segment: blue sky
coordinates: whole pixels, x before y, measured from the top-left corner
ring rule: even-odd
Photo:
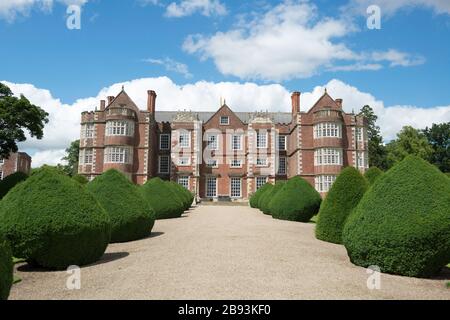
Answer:
[[[132,80],[147,79],[145,83],[162,86],[160,77],[168,77],[170,86],[179,86],[185,95],[189,86],[199,87],[199,82],[205,82],[212,86],[221,83],[254,84],[261,92],[268,86],[274,92],[280,89],[271,85],[277,84],[287,92],[297,90],[316,96],[327,85],[356,105],[368,103],[377,104],[381,114],[391,107],[413,108],[411,124],[421,125],[420,119],[436,122],[444,115],[448,119],[450,111],[435,108],[450,106],[450,3],[445,0],[392,0],[286,1],[164,0],[2,0],[0,7],[0,37],[2,41],[0,53],[0,80],[8,82],[16,91],[28,92],[30,99],[45,104],[42,92],[49,93],[49,106],[57,99],[54,109],[65,105],[75,107],[78,99],[98,98],[116,85],[125,82],[134,87]],[[66,26],[67,4],[81,4],[81,30],[69,30]],[[366,25],[366,8],[373,3],[378,4],[381,10],[381,30],[369,30]],[[61,150],[63,144],[45,144],[38,145],[28,144],[24,148],[41,151]],[[389,136],[401,125],[405,123],[380,123]],[[201,109],[202,96],[188,100],[190,109]],[[248,108],[236,97],[234,109]],[[272,101],[282,104],[286,101],[285,96],[277,101],[275,95]],[[397,110],[396,116],[408,117]],[[435,115],[423,116],[427,110]],[[199,95],[205,91],[197,90],[194,94]],[[351,100],[358,95],[361,99]]]

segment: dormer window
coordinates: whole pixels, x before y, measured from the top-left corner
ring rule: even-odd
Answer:
[[[228,116],[221,116],[220,119],[220,125],[229,125],[230,121]]]

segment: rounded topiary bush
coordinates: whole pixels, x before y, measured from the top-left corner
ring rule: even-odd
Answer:
[[[188,210],[191,206],[193,201],[193,196],[186,188],[175,182],[172,181],[168,182],[170,187],[174,193],[177,198],[183,203],[184,209],[184,210]]]
[[[15,257],[25,259],[32,264],[54,269],[64,269],[71,265],[83,265],[91,263],[99,259],[103,254],[110,240],[111,226],[109,217],[105,211],[90,193],[80,184],[50,168],[43,168],[36,172],[29,178],[12,189],[0,203],[0,233],[4,235],[11,245]]]
[[[26,180],[28,177],[28,175],[22,172],[16,172],[6,177],[2,180],[0,180],[0,199],[1,199],[13,188],[19,183]]]
[[[357,206],[368,187],[368,182],[355,167],[346,167],[337,178],[320,207],[318,218],[315,231],[317,239],[338,244],[342,243],[342,231],[345,223],[352,210]]]
[[[264,193],[264,197],[261,198],[259,202],[260,204],[260,210],[265,214],[270,215],[271,213],[270,203],[271,201],[274,197],[282,188],[285,182],[286,181],[277,181],[273,187],[268,189],[266,193]]]
[[[76,175],[75,175],[71,178],[73,179],[82,185],[85,185],[89,183],[89,181],[85,176],[78,174]]]
[[[8,298],[9,294],[13,281],[13,265],[11,248],[10,247],[6,240],[0,237],[0,300],[5,300]]]
[[[87,189],[97,200],[103,207],[109,215],[111,220],[111,242],[126,242],[141,239],[149,235],[154,225],[155,219],[154,212],[143,198],[137,187],[124,175],[115,169],[111,169],[96,178],[87,185]]]
[[[156,219],[163,219],[178,218],[183,214],[184,210],[184,206],[182,202],[174,196],[174,193],[169,186],[169,185],[159,178],[153,178],[145,183],[140,189],[141,192],[144,198],[147,202],[150,207],[154,210]]]
[[[376,180],[384,174],[384,172],[380,169],[376,167],[371,167],[365,172],[364,176],[367,180],[369,184],[370,185],[374,184]]]
[[[258,207],[261,211],[261,207],[264,199],[266,199],[266,196],[271,193],[274,187],[274,185],[270,183],[267,183],[267,187],[263,190],[257,202],[257,209]]]
[[[319,210],[322,199],[320,195],[307,181],[302,178],[297,176],[292,178],[286,182],[280,191],[275,195],[270,204],[270,209],[273,217],[277,219],[304,222],[308,222]]]
[[[262,186],[250,197],[250,201],[249,202],[251,207],[254,208],[258,208],[258,205],[259,199],[264,192],[271,187],[271,183],[267,183]]]
[[[366,267],[372,265],[380,266],[382,272],[397,274],[408,276],[425,277],[435,274],[450,261],[450,181],[435,167],[417,157],[409,156],[384,174],[365,194],[357,207],[349,217],[343,231],[343,241],[352,262],[358,265]]]

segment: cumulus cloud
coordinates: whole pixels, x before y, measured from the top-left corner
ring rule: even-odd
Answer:
[[[178,85],[166,77],[138,79],[112,85],[101,90],[96,97],[83,98],[70,105],[64,103],[53,97],[49,90],[37,88],[30,84],[17,84],[3,81],[16,95],[23,94],[33,103],[42,106],[50,115],[50,120],[45,128],[43,141],[30,138],[25,142],[20,144],[20,149],[30,152],[33,156],[33,166],[39,166],[45,163],[50,164],[59,163],[71,141],[78,139],[80,134],[80,115],[82,111],[94,110],[100,99],[104,99],[110,95],[116,95],[120,92],[122,85],[130,96],[141,109],[146,109],[147,89],[153,89],[158,93],[157,110],[166,111],[180,110],[213,111],[218,110],[221,96],[227,99],[227,103],[233,110],[241,112],[252,112],[256,110],[261,110],[290,112],[290,91],[283,86],[278,84],[259,85],[254,83],[222,82],[217,83],[204,81],[182,85]],[[301,110],[308,111],[322,94],[326,87],[331,97],[344,99],[344,110],[348,112],[359,112],[360,108],[367,104],[371,106],[379,117],[379,124],[386,142],[393,139],[398,131],[405,125],[411,125],[418,128],[423,128],[434,123],[446,122],[450,121],[450,106],[440,106],[433,108],[422,108],[415,106],[385,106],[384,102],[370,94],[337,79],[333,79],[323,86],[317,86],[310,92],[303,92],[301,98]]]
[[[381,9],[381,13],[387,15],[388,17],[393,15],[401,10],[409,10],[417,8],[427,8],[433,10],[434,13],[439,14],[450,14],[450,1],[446,0],[350,0],[350,2],[344,7],[344,11],[356,12],[361,15],[366,15],[367,8],[371,5],[378,5]]]
[[[235,76],[244,79],[258,79],[272,81],[278,81],[296,78],[306,78],[325,70],[337,71],[378,70],[384,67],[409,66],[424,63],[424,59],[419,57],[413,57],[409,54],[392,49],[385,52],[362,53],[356,52],[347,47],[342,39],[356,30],[349,19],[319,17],[318,7],[310,2],[298,1],[285,1],[261,14],[257,14],[247,21],[239,23],[226,32],[219,32],[210,36],[198,34],[188,36],[183,44],[183,48],[187,53],[199,55],[202,60],[212,59],[218,69],[222,74]]]
[[[208,17],[215,15],[220,16],[228,14],[225,4],[218,0],[184,0],[179,2],[172,2],[167,6],[165,15],[168,17],[176,18],[188,16],[192,15],[198,12],[203,15]]]

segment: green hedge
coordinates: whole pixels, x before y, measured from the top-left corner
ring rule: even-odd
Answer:
[[[272,185],[270,183],[266,183],[257,190],[251,197],[249,202],[251,207],[254,208],[259,208],[258,206],[259,200],[261,196],[267,189],[271,188]]]
[[[26,180],[29,176],[24,173],[20,172],[16,172],[6,177],[2,180],[0,180],[0,200],[13,188],[19,183]]]
[[[78,174],[76,175],[75,175],[71,178],[73,179],[82,185],[85,185],[89,183],[89,181],[85,176]]]
[[[257,202],[257,209],[258,207],[261,211],[261,207],[264,199],[266,199],[266,196],[271,193],[274,187],[274,185],[270,183],[267,183],[267,187],[262,191],[260,196]]]
[[[194,198],[191,192],[190,192],[185,188],[176,182],[170,181],[171,182],[167,182],[177,198],[182,202],[184,206],[184,210],[188,210],[191,206],[193,202]]]
[[[172,189],[169,185],[159,178],[153,178],[141,187],[140,190],[144,198],[150,206],[154,210],[156,219],[164,219],[177,218],[181,216],[185,210],[184,209],[184,205],[178,198],[174,197],[174,193]]]
[[[278,181],[273,187],[268,189],[268,190],[265,194],[264,192],[264,197],[260,199],[259,204],[260,202],[260,210],[265,214],[270,215],[271,213],[270,203],[277,193],[281,190],[284,185],[286,181]]]
[[[346,167],[339,175],[321,205],[316,226],[315,232],[317,239],[338,244],[342,243],[342,231],[345,223],[352,210],[357,206],[368,187],[368,182],[355,167]]]
[[[278,219],[303,222],[308,222],[312,217],[318,213],[322,199],[320,195],[307,181],[302,178],[297,176],[292,178],[286,182],[282,188],[274,197],[270,204],[271,211],[274,218]]]
[[[374,184],[376,180],[381,177],[384,173],[383,171],[376,167],[371,167],[365,172],[364,177],[366,178],[370,185]]]
[[[97,200],[103,207],[110,216],[112,228],[111,233],[111,242],[124,242],[142,239],[150,234],[155,222],[155,215],[153,210],[143,198],[137,187],[124,175],[115,169],[111,169],[96,178],[87,185],[87,189]]]
[[[352,262],[358,265],[366,267],[372,265],[380,266],[382,272],[419,277],[427,277],[436,273],[450,261],[450,183],[447,177],[436,168],[418,157],[409,156],[384,174],[366,193],[357,207],[350,216],[344,228],[343,241]]]
[[[13,264],[11,248],[4,238],[0,238],[0,300],[7,300],[13,281]]]
[[[13,188],[0,203],[0,233],[4,234],[10,243],[15,257],[26,259],[29,263],[52,269],[64,269],[71,265],[83,265],[91,263],[99,259],[103,254],[110,240],[111,226],[109,217],[105,211],[90,193],[80,184],[50,168],[43,168],[36,172],[24,182]]]

